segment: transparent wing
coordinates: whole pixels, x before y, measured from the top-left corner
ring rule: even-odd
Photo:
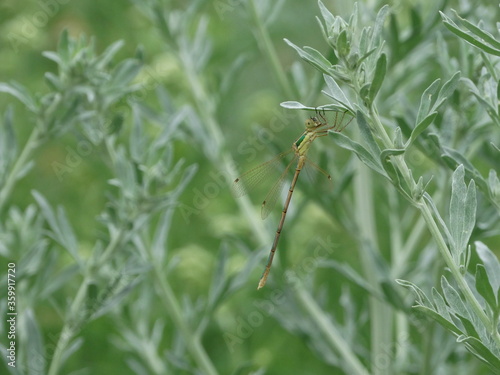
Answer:
[[[329,173],[313,162],[308,158],[306,158],[306,162],[305,167],[306,173],[308,173],[314,182],[314,178],[312,178],[313,172],[311,171],[315,170],[323,175],[327,180],[331,181],[331,176]]]
[[[295,156],[290,162],[279,178],[274,184],[270,191],[269,191],[262,204],[261,211],[261,218],[264,219],[267,217],[274,207],[286,181],[286,176],[291,166],[294,165],[294,161],[298,158]]]
[[[264,179],[269,178],[274,175],[274,174],[279,167],[283,158],[290,154],[293,150],[293,148],[278,155],[272,159],[248,171],[235,180],[232,185],[232,189],[233,193],[236,197],[240,197],[246,194],[260,184]]]

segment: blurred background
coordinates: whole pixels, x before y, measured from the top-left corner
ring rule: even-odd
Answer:
[[[434,324],[421,331],[402,317],[388,301],[378,302],[388,318],[380,330],[399,324],[407,328],[388,333],[377,357],[369,353],[375,339],[369,311],[375,306],[366,281],[353,282],[345,273],[365,273],[367,260],[360,255],[353,217],[364,215],[363,208],[353,203],[356,158],[324,137],[316,142],[310,159],[332,174],[333,187],[319,175],[301,176],[292,202],[268,285],[263,290],[256,290],[280,216],[281,201],[267,220],[260,220],[260,204],[277,177],[273,175],[247,196],[236,199],[230,192],[234,177],[287,150],[303,131],[303,123],[310,113],[280,108],[281,101],[298,101],[312,107],[330,103],[322,93],[323,75],[302,61],[284,38],[299,46],[311,46],[331,58],[333,53],[323,37],[316,17],[322,18],[317,2],[293,0],[275,2],[226,0],[185,2],[173,1],[72,2],[53,0],[22,1],[4,0],[0,4],[0,82],[18,82],[38,99],[51,90],[44,73],[57,73],[57,64],[41,52],[58,50],[63,29],[76,40],[84,34],[98,55],[118,40],[124,41],[109,65],[131,58],[141,60],[141,67],[124,96],[107,109],[109,116],[118,112],[123,119],[117,141],[131,139],[137,115],[143,119],[143,133],[155,140],[171,125],[168,150],[173,161],[163,173],[179,168],[192,174],[171,204],[161,268],[180,311],[176,319],[157,296],[163,284],[152,278],[141,253],[128,258],[129,246],[110,260],[109,273],[138,262],[126,287],[119,287],[115,298],[102,312],[85,321],[74,337],[81,339],[58,373],[63,374],[170,374],[209,373],[212,366],[221,374],[354,374],[357,361],[374,374],[424,374],[419,366],[426,345],[443,342],[441,361],[427,353],[434,374],[459,373],[487,374],[489,370],[465,350],[457,349],[453,337]],[[34,166],[15,187],[7,205],[24,211],[36,202],[31,191],[37,190],[53,207],[62,206],[78,241],[78,252],[83,260],[109,241],[104,216],[116,178],[102,146],[87,142],[67,173],[59,170],[84,143],[85,133],[75,127],[47,140],[33,153]],[[381,118],[405,117],[416,111],[423,91],[436,78],[448,79],[453,73],[434,55],[444,39],[455,62],[468,58],[444,27],[436,10],[456,9],[461,16],[494,26],[499,14],[498,3],[486,1],[365,1],[358,2],[360,25],[372,25],[380,8],[388,2],[403,39],[417,32],[418,37],[396,48],[387,34],[392,59],[378,102]],[[18,306],[32,311],[48,368],[51,346],[60,333],[75,295],[84,272],[69,277],[45,298],[36,301],[18,291]],[[391,259],[391,227],[399,220],[385,213],[396,210],[403,226],[418,223],[412,208],[378,176],[371,187],[377,205],[374,213],[380,252],[372,262]],[[388,280],[403,278],[428,282],[426,292],[439,283],[441,263],[427,231],[421,229],[414,241],[415,250],[403,266],[375,264]],[[0,114],[12,109],[14,130],[21,148],[27,141],[35,124],[34,115],[10,95],[1,94]],[[406,156],[417,176],[437,167],[416,147]],[[58,274],[73,264],[73,259],[56,243],[49,244]],[[353,1],[323,1],[329,11],[348,20],[354,8]],[[489,234],[480,239],[498,251],[498,233]],[[17,248],[3,252],[5,262],[18,259]],[[358,138],[355,120],[344,132]],[[139,238],[154,237],[155,227],[151,225]],[[347,361],[341,347],[356,355],[359,360]],[[1,363],[3,373],[45,373],[12,370]],[[480,162],[476,167],[487,177],[489,164]],[[97,278],[97,288],[108,288],[103,280]],[[337,271],[342,263],[351,267],[343,273]],[[203,368],[203,350],[211,363]],[[179,174],[171,178],[178,184],[182,179]],[[400,298],[412,298],[400,289]],[[3,211],[3,222],[12,211]],[[300,280],[300,287],[294,287],[293,279]],[[20,362],[29,354],[18,353]],[[31,274],[27,286],[37,279]],[[411,236],[410,229],[400,235]]]

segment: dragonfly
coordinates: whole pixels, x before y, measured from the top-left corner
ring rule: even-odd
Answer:
[[[329,131],[342,132],[352,120],[353,118],[348,111],[335,111],[335,115],[331,124],[327,121],[324,108],[321,110],[315,109],[316,115],[309,118],[305,121],[305,130],[299,138],[293,143],[291,148],[268,161],[248,171],[236,179],[233,183],[233,191],[236,197],[244,195],[256,186],[281,164],[282,159],[293,152],[293,157],[266,196],[261,207],[261,216],[264,220],[273,209],[283,187],[288,173],[292,166],[295,165],[295,170],[284,205],[265,269],[260,279],[257,290],[264,287],[268,278],[283,227],[290,202],[299,176],[306,163],[313,166],[331,181],[331,176],[326,172],[307,158],[308,152],[313,141],[320,137],[326,136]]]

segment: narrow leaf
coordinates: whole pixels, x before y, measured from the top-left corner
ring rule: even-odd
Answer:
[[[319,58],[312,54],[297,46],[285,38],[284,41],[293,48],[295,49],[301,58],[312,65],[319,70],[324,73],[328,73],[328,70],[331,65],[330,63],[326,64],[325,65],[325,60],[328,61],[323,57],[324,58]]]
[[[500,263],[498,259],[495,255],[486,245],[479,241],[475,242],[476,251],[484,266],[490,283],[494,293],[497,294],[500,289]]]
[[[390,9],[388,5],[384,5],[379,11],[375,20],[375,22],[373,28],[370,45],[372,48],[375,47],[379,46],[382,33],[383,30],[386,17]]]
[[[214,309],[222,296],[227,286],[228,281],[226,273],[226,268],[228,257],[229,252],[227,244],[223,242],[221,250],[217,258],[218,260],[215,268],[209,293],[208,302],[211,309]]]
[[[373,103],[374,100],[382,85],[383,81],[385,77],[387,66],[387,59],[386,54],[382,53],[377,61],[375,70],[373,80],[370,86],[369,93],[369,103]]]
[[[475,185],[472,179],[468,187],[467,187],[464,181],[465,170],[463,165],[459,165],[453,174],[452,183],[452,194],[450,204],[450,230],[453,240],[452,250],[455,261],[459,261],[461,254],[465,251],[471,234],[475,224],[476,206]]]
[[[470,336],[475,337],[480,337],[472,321],[471,322],[471,318],[467,318],[462,316],[459,314],[457,314],[457,316],[463,325],[467,334]]]
[[[395,281],[400,285],[408,289],[412,290],[412,292],[416,295],[417,303],[421,306],[432,306],[431,302],[430,301],[423,291],[415,284],[409,281],[400,279],[396,279]]]
[[[321,0],[318,0],[318,4],[321,13],[326,25],[326,29],[329,30],[333,27],[335,21],[335,17],[333,15],[325,6],[322,2]]]
[[[476,280],[476,288],[479,293],[485,300],[494,312],[497,308],[498,302],[496,299],[496,293],[494,293],[485,268],[481,263],[476,266],[475,282]]]
[[[466,336],[468,337],[462,337],[457,339],[457,342],[461,342],[465,343],[466,347],[470,351],[479,358],[487,363],[494,372],[494,373],[499,374],[500,364],[500,359],[497,355],[493,354],[491,350],[484,345],[481,341],[474,337]]]
[[[437,111],[438,109],[443,103],[455,90],[459,83],[461,74],[459,70],[446,82],[444,83],[439,92],[438,95],[437,99],[431,110],[431,112]]]
[[[381,152],[380,148],[376,142],[364,115],[361,111],[357,111],[356,115],[356,119],[361,136],[368,147],[371,154],[374,158],[380,158],[380,154]]]
[[[13,127],[13,111],[10,105],[5,112],[3,124],[0,127],[0,168],[9,168],[10,164],[13,163],[16,158],[18,152],[18,148],[17,141]],[[0,170],[0,177],[4,171]]]
[[[452,32],[472,45],[479,48],[485,52],[496,56],[500,56],[500,50],[492,47],[486,44],[475,36],[470,34],[469,32],[466,32],[461,29],[448,17],[444,13],[440,12],[444,25]]]
[[[37,106],[34,100],[29,93],[26,88],[16,83],[13,82],[9,84],[4,83],[0,83],[0,92],[4,92],[10,94],[15,97],[23,103],[32,112],[37,112]]]
[[[457,12],[454,9],[453,11],[459,20],[463,23],[465,27],[471,31],[474,34],[485,41],[486,42],[490,44],[494,47],[498,49],[500,49],[500,42],[497,41],[493,36],[493,35],[486,31],[478,27],[467,20],[459,16]]]
[[[416,120],[416,125],[422,122],[429,113],[431,107],[431,103],[434,101],[434,97],[437,92],[440,83],[440,79],[436,79],[424,92],[421,97],[421,100]]]
[[[374,158],[363,146],[356,142],[350,139],[341,133],[335,132],[328,133],[333,137],[334,141],[341,147],[345,149],[349,150],[355,153],[362,162],[375,171],[383,176],[388,177],[380,164],[380,161]]]
[[[323,76],[328,88],[328,91],[323,91],[324,93],[341,104],[347,108],[352,112],[352,106],[351,104],[341,89],[336,82],[331,76],[324,74]]]
[[[117,66],[113,72],[112,79],[112,86],[124,87],[128,85],[137,75],[141,68],[141,64],[136,60],[131,59],[127,59],[122,62]]]
[[[436,288],[432,287],[432,293],[434,304],[438,313],[446,319],[451,322],[452,322],[452,318],[448,312],[448,308],[444,299],[442,295],[438,292]]]
[[[443,292],[445,298],[447,303],[451,309],[452,312],[468,319],[471,319],[471,315],[467,308],[456,289],[451,286],[447,280],[443,275],[441,278],[441,285]]]
[[[447,239],[449,243],[453,243],[453,239],[450,233],[446,224],[442,218],[437,208],[434,203],[434,201],[430,195],[426,192],[425,191],[422,197],[423,197],[431,209],[439,225],[441,231],[445,234]]]
[[[331,68],[332,64],[331,63],[325,56],[315,49],[311,47],[307,46],[306,46],[302,49],[305,51],[314,58],[317,63],[322,65],[323,67],[327,69],[327,70]]]
[[[295,101],[286,101],[286,102],[279,103],[281,107],[289,109],[302,110],[307,110],[314,111],[318,110],[333,111],[340,111],[342,112],[349,109],[342,106],[335,104],[331,104],[315,107],[306,106],[299,102]]]
[[[440,325],[449,330],[457,335],[463,334],[463,333],[453,322],[449,321],[435,311],[427,307],[423,306],[414,306],[415,309],[423,313],[431,318],[440,324]]]
[[[382,151],[380,155],[380,158],[382,161],[387,159],[391,156],[393,156],[402,155],[405,151],[405,149],[386,149]]]
[[[96,65],[97,69],[105,69],[114,56],[118,51],[125,43],[121,40],[114,42],[113,44],[106,48],[106,50],[99,57],[99,59]]]
[[[57,217],[48,201],[37,191],[32,191],[33,196],[39,205],[42,213],[45,219],[48,223],[52,232],[51,237],[67,250],[78,263],[79,261],[79,257],[77,251],[77,247],[74,234],[71,230],[71,234],[67,234],[64,232],[70,230],[70,225],[64,213],[60,210]]]
[[[425,117],[422,121],[420,121],[412,131],[410,138],[407,144],[408,146],[411,145],[420,134],[431,125],[437,115],[437,112],[431,112],[430,114]]]

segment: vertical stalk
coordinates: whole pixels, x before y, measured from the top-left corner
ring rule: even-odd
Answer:
[[[295,284],[293,289],[298,300],[318,327],[320,331],[333,348],[341,355],[345,362],[344,366],[349,370],[348,374],[355,375],[369,375],[369,373],[351,349],[349,344],[344,340],[341,334],[329,318],[307,291],[302,288],[300,284]]]
[[[355,209],[358,228],[360,247],[360,255],[364,273],[370,285],[378,285],[380,281],[377,276],[377,271],[373,262],[372,257],[368,255],[366,251],[370,243],[374,245],[373,251],[379,251],[376,247],[378,242],[376,231],[372,179],[371,173],[365,165],[358,161],[358,165],[355,184]],[[385,303],[372,296],[369,301],[370,305],[371,349],[371,360],[372,366],[371,370],[374,375],[389,375],[389,371],[390,367],[387,361],[382,361],[387,355],[387,348],[391,347],[392,339],[392,312],[390,307]],[[387,364],[382,368],[380,364]]]
[[[87,289],[94,273],[93,268],[94,264],[101,264],[110,257],[113,252],[120,247],[123,239],[124,230],[119,230],[111,240],[101,257],[96,261],[92,259],[88,261],[88,266],[85,273],[84,278],[72,303],[67,316],[62,330],[58,340],[54,354],[49,367],[48,375],[57,375],[62,365],[62,360],[64,352],[71,340],[77,333],[80,326],[84,323],[85,315],[85,304],[87,293]]]
[[[500,347],[500,335],[497,328],[486,314],[472,292],[464,277],[460,271],[459,267],[452,258],[451,251],[448,247],[428,205],[422,197],[413,202],[417,208],[418,208],[428,227],[447,266],[450,270],[461,291],[475,313],[489,332],[491,332],[494,340]],[[385,148],[389,149],[395,147],[380,121],[375,106],[371,106],[370,112],[372,123]],[[405,161],[403,156],[393,156],[392,160],[395,166],[400,172],[410,189],[414,188],[416,184],[411,176],[410,170]]]
[[[0,190],[0,215],[4,209],[8,199],[9,199],[20,172],[26,165],[34,150],[38,147],[39,139],[41,133],[38,127],[35,126],[28,139],[21,153],[12,168],[6,180],[4,186]]]
[[[163,304],[166,311],[168,311],[169,315],[172,319],[174,324],[181,332],[185,343],[189,352],[203,374],[208,375],[217,375],[218,373],[207,354],[200,341],[200,337],[193,332],[185,320],[182,310],[171,287],[166,281],[165,276],[160,264],[157,262],[151,261],[153,267],[156,283],[159,287],[159,296]]]
[[[294,97],[295,94],[279,61],[278,56],[267,31],[263,24],[256,7],[255,0],[250,0],[249,8],[255,24],[257,33],[256,38],[257,42],[260,43],[262,49],[268,58],[275,75],[284,93],[288,97]]]

